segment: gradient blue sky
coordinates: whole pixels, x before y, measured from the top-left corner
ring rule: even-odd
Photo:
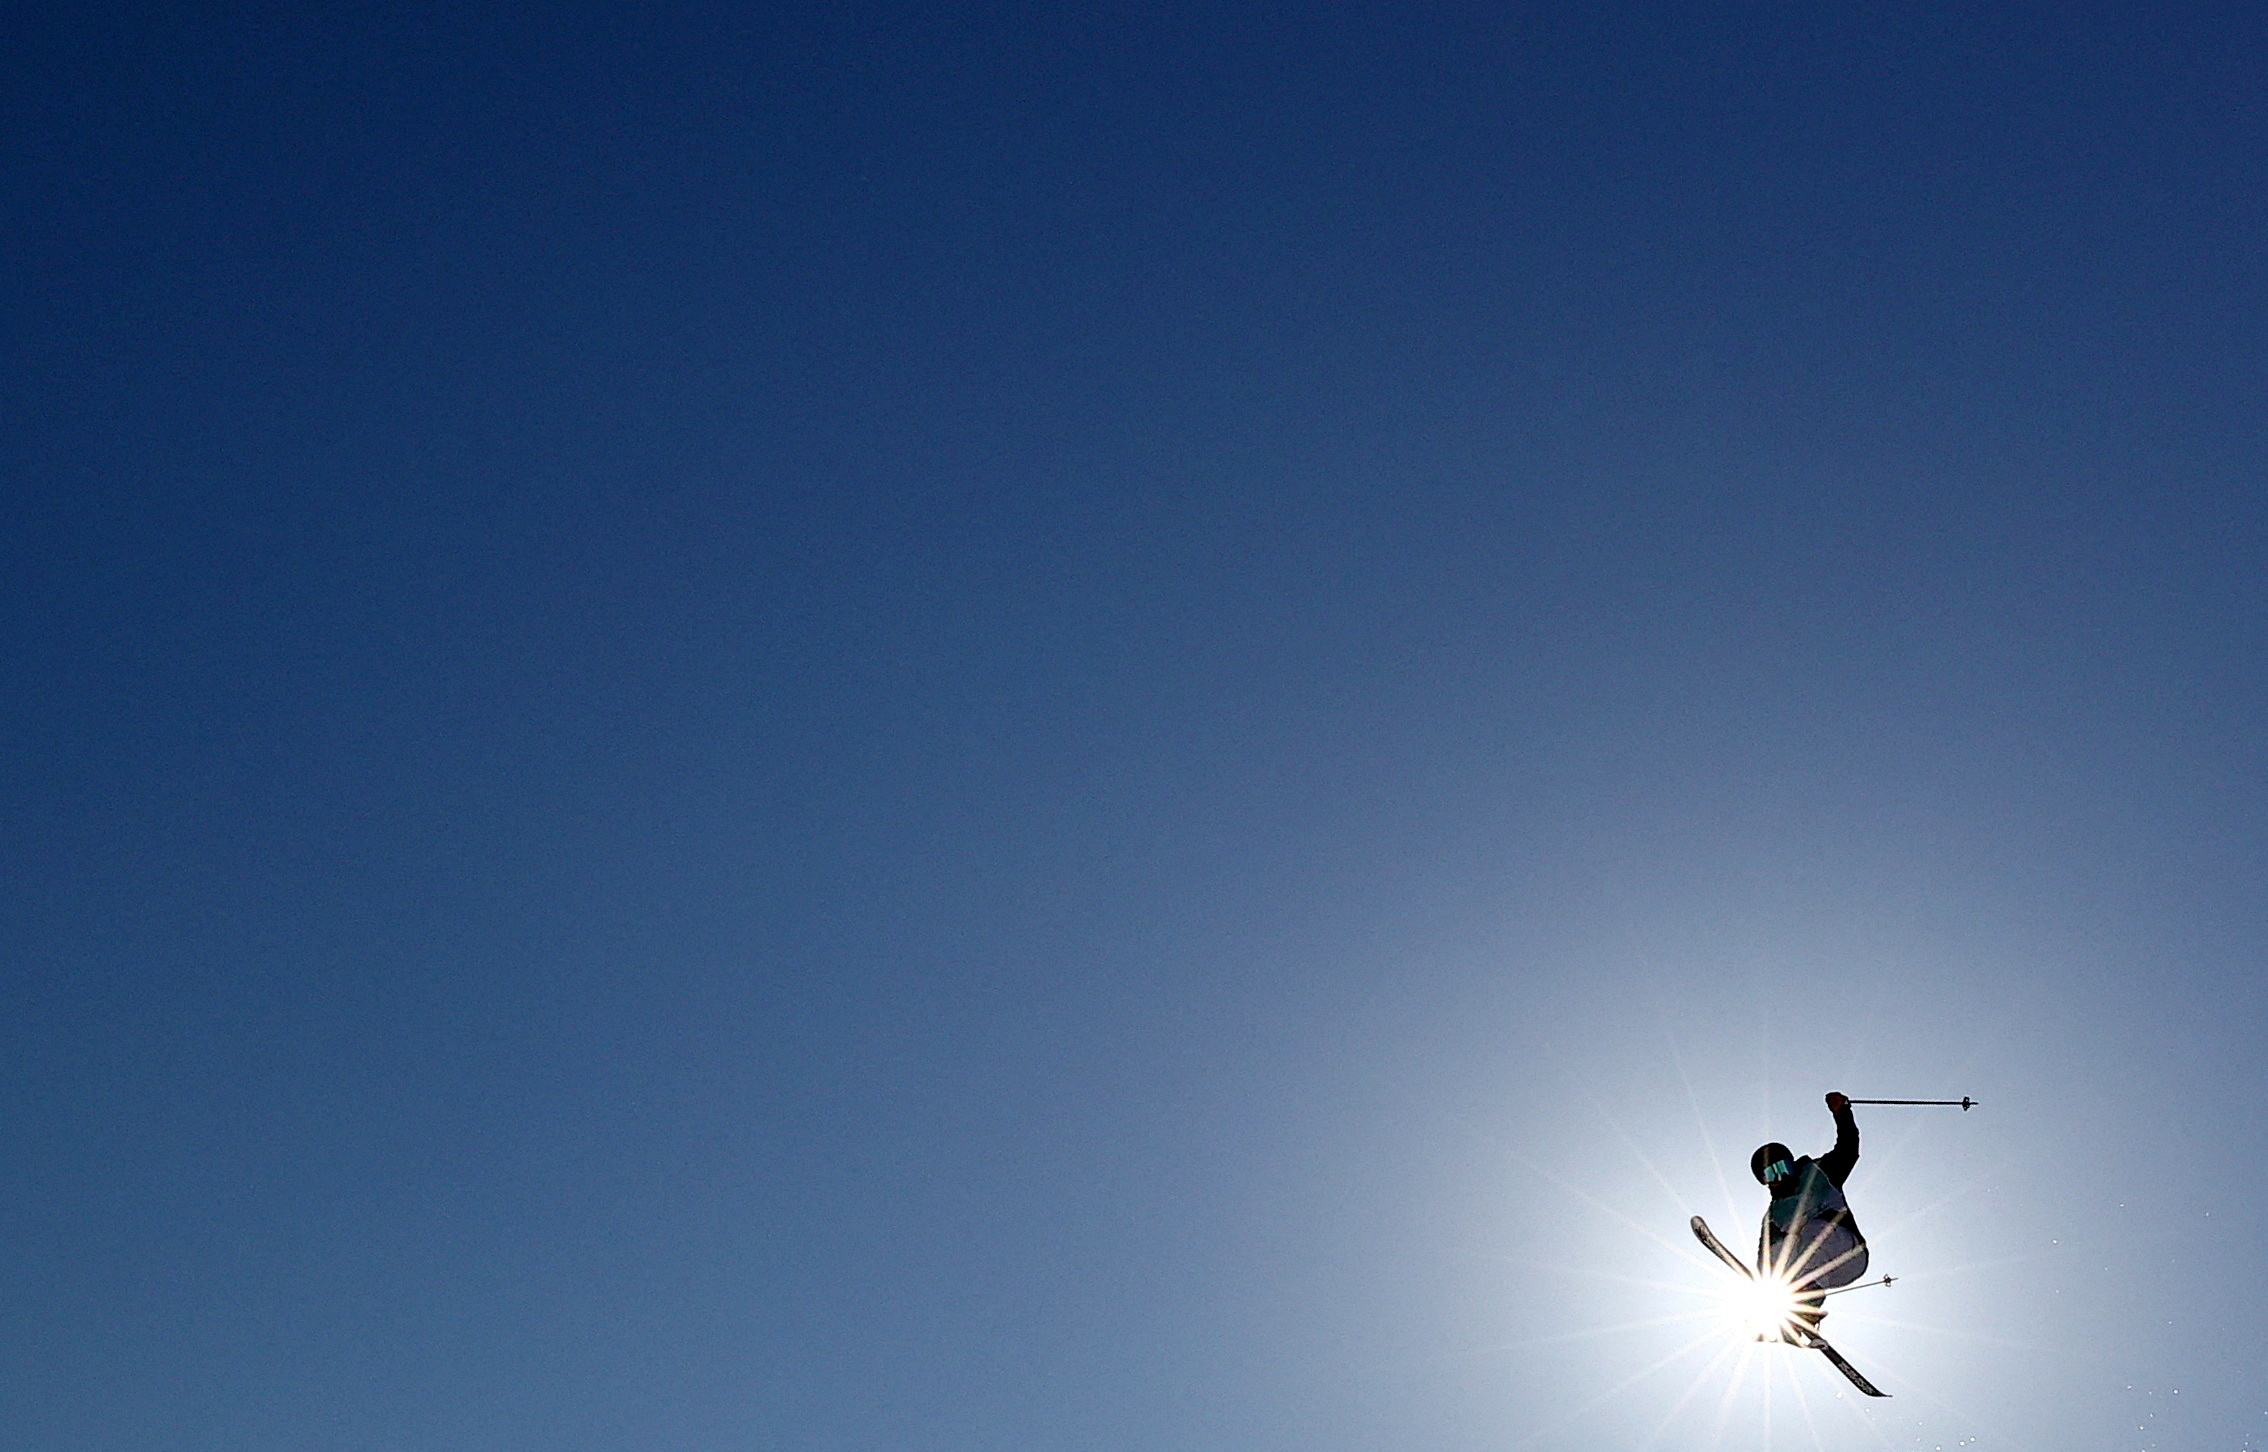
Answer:
[[[2268,1444],[2262,932],[2268,928],[2268,21],[2258,7],[602,6],[66,6],[12,17],[0,53],[5,490],[0,492],[0,1258],[0,1407],[16,1449],[1019,1449],[2257,1449]],[[1829,1328],[1895,1399],[1860,1405],[1815,1357],[1728,1342],[1687,1214],[1753,1235],[1752,1145],[1825,1146],[1830,1090],[1980,1098],[1978,1112],[1871,1110],[1852,1199],[1895,1286],[1842,1301]]]

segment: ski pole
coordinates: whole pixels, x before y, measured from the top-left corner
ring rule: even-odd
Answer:
[[[1873,1281],[1833,1288],[1821,1292],[1822,1295],[1832,1295],[1877,1286],[1889,1286],[1894,1284],[1896,1278],[1887,1275]]]
[[[1960,1100],[1861,1099],[1849,1099],[1848,1102],[1853,1105],[1942,1106],[1951,1107],[1959,1107],[1966,1111],[1978,1103],[1973,1099],[1965,1097]]]

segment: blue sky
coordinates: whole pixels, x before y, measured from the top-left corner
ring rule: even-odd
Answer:
[[[24,1449],[1877,1447],[2258,1449],[2268,1441],[2260,1056],[2268,869],[2264,23],[2243,7],[1423,7],[89,7],[12,22],[0,89],[6,488],[0,491],[0,1248],[0,1397]],[[1851,1198],[1894,1285],[1839,1302],[1829,1330],[1894,1398],[1861,1406],[1815,1358],[1728,1341],[1688,1214],[1745,1243],[1762,1204],[1743,1167],[1760,1139],[1824,1148],[1826,1092],[1981,1099],[1978,1111],[1870,1110]]]

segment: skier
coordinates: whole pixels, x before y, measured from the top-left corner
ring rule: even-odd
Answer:
[[[1815,1331],[1823,1317],[1826,1290],[1859,1281],[1868,1267],[1868,1249],[1841,1190],[1859,1155],[1859,1137],[1849,1098],[1836,1091],[1824,1096],[1837,1128],[1835,1146],[1822,1157],[1796,1157],[1786,1145],[1775,1142],[1758,1147],[1751,1159],[1752,1174],[1774,1195],[1760,1228],[1757,1262],[1760,1271],[1784,1278],[1794,1290],[1796,1307],[1793,1318],[1803,1329]]]

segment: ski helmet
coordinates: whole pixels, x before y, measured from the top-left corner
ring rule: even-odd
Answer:
[[[1793,1153],[1788,1147],[1776,1141],[1760,1146],[1751,1157],[1751,1170],[1755,1178],[1767,1187],[1775,1187],[1793,1176]]]

